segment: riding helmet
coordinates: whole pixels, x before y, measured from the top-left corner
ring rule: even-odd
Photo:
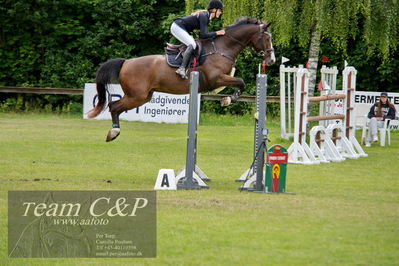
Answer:
[[[212,0],[209,2],[208,9],[208,10],[213,9],[219,9],[223,10],[223,3],[219,0]]]

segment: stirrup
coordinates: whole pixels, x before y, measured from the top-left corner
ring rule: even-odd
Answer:
[[[186,79],[188,79],[187,72],[187,70],[183,67],[179,67],[176,71],[177,74],[181,76],[181,78]]]

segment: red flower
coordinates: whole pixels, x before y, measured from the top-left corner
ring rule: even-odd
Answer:
[[[327,57],[323,56],[322,55],[322,60],[321,60],[323,64],[329,61],[329,59]]]

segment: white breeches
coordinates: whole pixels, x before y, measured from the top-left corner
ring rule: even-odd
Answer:
[[[196,43],[194,38],[186,31],[180,27],[179,27],[174,21],[171,26],[171,32],[173,36],[174,36],[181,42],[188,46],[191,45],[195,50],[196,46]]]

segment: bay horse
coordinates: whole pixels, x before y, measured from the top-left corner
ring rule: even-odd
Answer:
[[[112,101],[108,104],[112,119],[112,129],[107,133],[106,142],[114,140],[120,133],[119,115],[123,112],[140,106],[151,100],[154,91],[175,94],[189,94],[189,80],[183,79],[175,73],[175,68],[170,67],[167,63],[164,55],[151,55],[126,60],[121,58],[110,60],[101,65],[96,74],[96,86],[98,97],[98,101],[95,107],[87,113],[88,118],[93,118],[100,114],[106,106],[107,98],[111,100],[107,85],[118,80],[124,92],[124,96],[120,100]],[[236,101],[245,89],[245,84],[243,80],[229,75],[238,55],[244,48],[249,47],[254,49],[257,56],[265,60],[267,65],[271,65],[276,61],[272,41],[272,35],[267,31],[271,23],[265,23],[252,18],[243,17],[231,25],[226,27],[225,35],[200,41],[205,53],[206,59],[204,63],[197,68],[200,74],[199,92],[207,92],[223,86],[239,88],[232,95],[221,100],[224,106]]]

